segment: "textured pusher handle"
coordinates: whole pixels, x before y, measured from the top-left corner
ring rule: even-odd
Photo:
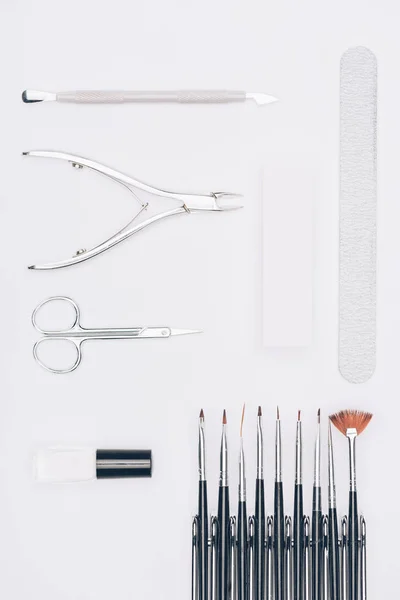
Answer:
[[[218,103],[241,102],[246,100],[246,93],[242,91],[210,90],[156,91],[110,91],[83,90],[79,91],[60,92],[55,95],[58,102],[69,103],[98,104],[116,104],[134,102],[167,102],[190,103]]]

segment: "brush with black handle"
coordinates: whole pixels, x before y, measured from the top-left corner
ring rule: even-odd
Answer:
[[[293,596],[294,600],[303,600],[304,594],[304,522],[302,471],[302,440],[301,413],[299,410],[296,431],[296,455],[295,478],[294,503],[293,532]]]
[[[328,553],[330,598],[333,600],[340,600],[341,587],[340,568],[339,533],[338,526],[338,521],[336,503],[336,498],[333,449],[331,421],[329,421],[328,432]]]
[[[359,526],[358,503],[356,480],[355,444],[357,436],[361,434],[367,426],[372,418],[372,414],[355,410],[345,410],[330,416],[331,421],[348,440],[349,446],[350,484],[349,496],[348,527],[348,538],[347,542],[348,548],[348,593],[347,600],[359,600],[359,582],[360,576],[359,553]]]
[[[266,534],[265,527],[265,496],[264,485],[263,462],[263,442],[262,419],[262,411],[259,405],[257,419],[257,453],[256,476],[255,503],[255,558],[254,581],[255,600],[264,600],[265,590],[265,538]]]
[[[318,410],[317,417],[317,431],[315,444],[314,465],[314,479],[312,505],[312,520],[311,537],[312,541],[311,554],[311,592],[312,600],[321,600],[322,594],[322,580],[321,576],[322,570],[323,548],[323,534],[322,511],[321,484],[321,474],[320,470],[321,458],[320,423],[320,410]]]
[[[230,544],[229,540],[230,534],[230,519],[229,496],[228,467],[228,452],[226,432],[227,419],[225,410],[223,411],[220,456],[220,472],[219,483],[218,506],[218,528],[219,532],[217,554],[217,580],[218,600],[228,600],[228,595],[230,587]]]
[[[248,587],[249,577],[248,554],[248,526],[246,500],[246,488],[245,465],[243,443],[243,424],[245,407],[243,407],[240,431],[239,477],[238,494],[237,544],[237,600],[248,600]]]
[[[273,550],[274,558],[274,588],[275,600],[285,600],[285,520],[282,476],[281,457],[281,426],[280,421],[279,408],[277,408],[276,434],[275,443],[275,478],[274,501],[274,510],[273,533],[274,546]]]
[[[198,510],[198,573],[199,577],[198,584],[198,596],[199,600],[208,600],[208,540],[209,536],[208,519],[207,481],[206,479],[205,450],[204,415],[203,408],[201,409],[199,419],[199,445],[198,449],[199,453],[198,457],[199,463],[199,487]]]

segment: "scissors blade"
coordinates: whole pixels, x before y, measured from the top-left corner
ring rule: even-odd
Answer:
[[[180,329],[172,329],[168,327],[144,327],[140,332],[138,336],[140,338],[160,338],[158,337],[168,338],[174,335],[186,335],[196,333],[202,333],[202,330]]]
[[[202,330],[182,329],[171,329],[171,336],[178,335],[187,335],[192,334],[203,333],[203,331]]]

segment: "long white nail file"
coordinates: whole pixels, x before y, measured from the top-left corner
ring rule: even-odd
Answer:
[[[339,313],[339,371],[346,380],[353,383],[365,383],[374,373],[376,361],[376,226],[377,192],[377,63],[375,55],[366,47],[355,47],[347,50],[341,58],[340,75],[340,240]]]

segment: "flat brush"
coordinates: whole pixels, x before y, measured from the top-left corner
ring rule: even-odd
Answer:
[[[330,598],[334,600],[339,600],[341,584],[340,575],[339,535],[338,530],[338,521],[336,503],[336,492],[335,485],[334,462],[331,421],[329,419],[328,432],[328,553]]]
[[[222,429],[220,453],[220,472],[219,483],[218,506],[218,528],[219,530],[217,556],[217,566],[218,578],[217,582],[218,596],[219,600],[227,600],[229,591],[230,555],[229,541],[230,533],[229,483],[228,480],[228,452],[226,432],[227,421],[226,412],[224,409],[222,420]]]
[[[312,600],[321,600],[321,587],[322,581],[321,577],[322,569],[323,534],[321,494],[321,474],[320,470],[321,458],[320,423],[320,410],[318,410],[317,417],[317,431],[315,444],[314,463],[314,479],[312,505],[312,524],[311,535],[312,539],[311,568],[311,582]]]
[[[246,499],[246,488],[245,465],[243,442],[243,425],[245,410],[245,405],[243,406],[240,430],[239,474],[238,497],[238,515],[237,538],[237,578],[238,582],[237,589],[237,600],[248,600],[248,529]]]
[[[304,524],[303,494],[302,475],[302,438],[301,411],[298,411],[298,417],[296,431],[296,453],[295,476],[294,501],[293,534],[293,594],[294,600],[303,600],[304,592]]]
[[[365,412],[353,410],[345,410],[338,413],[331,415],[330,419],[340,432],[347,437],[349,444],[349,458],[350,480],[349,500],[348,523],[348,593],[347,600],[358,600],[359,588],[359,523],[356,480],[356,469],[355,446],[356,439],[365,429],[368,425],[372,417],[372,414]]]
[[[255,591],[255,600],[264,600],[265,590],[265,537],[266,533],[265,528],[265,496],[264,485],[263,462],[263,441],[262,418],[262,409],[259,405],[257,419],[257,453],[256,476],[255,503],[255,583],[254,587]]]
[[[208,540],[209,536],[208,519],[207,481],[206,479],[205,450],[204,415],[203,409],[201,409],[199,417],[199,441],[198,450],[199,486],[198,509],[198,563],[199,567],[198,594],[199,600],[208,600]]]
[[[274,519],[273,523],[274,555],[274,582],[275,600],[284,600],[285,596],[285,522],[282,475],[281,456],[281,425],[280,421],[279,408],[277,408],[276,432],[275,445],[275,478],[274,501]]]

